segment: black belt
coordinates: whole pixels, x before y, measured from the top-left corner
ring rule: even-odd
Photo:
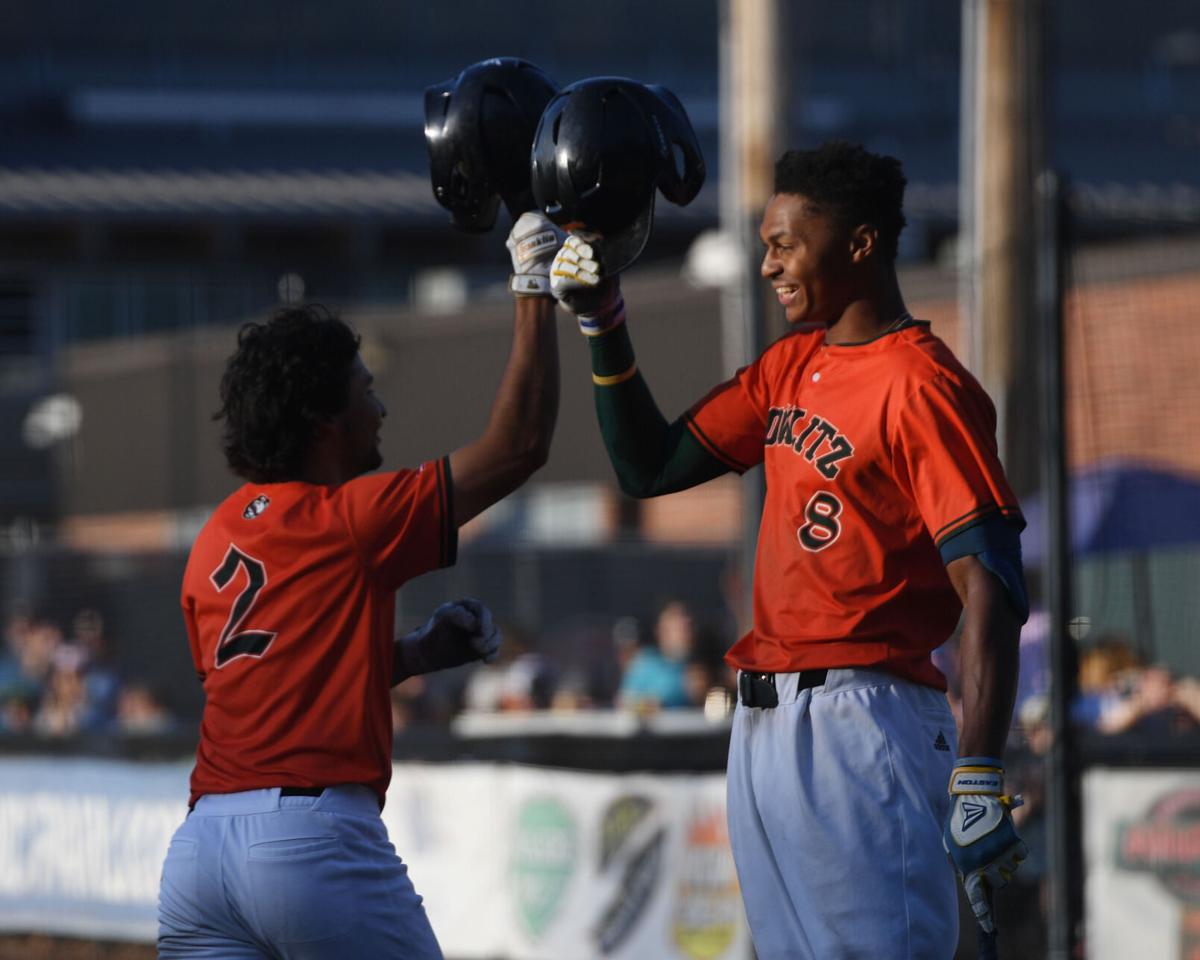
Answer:
[[[286,786],[280,788],[280,796],[302,796],[317,797],[321,796],[326,788],[324,787],[308,787]]]
[[[744,706],[759,708],[773,708],[778,706],[778,695],[774,673],[761,673],[741,671],[738,676],[739,700]],[[797,691],[825,685],[828,669],[801,670],[797,675],[798,682]]]

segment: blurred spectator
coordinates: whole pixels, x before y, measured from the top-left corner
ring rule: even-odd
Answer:
[[[651,642],[642,646],[630,660],[618,691],[618,706],[639,710],[669,709],[702,705],[707,687],[694,699],[695,688],[689,690],[688,665],[696,651],[697,630],[694,618],[685,602],[672,597],[663,603],[656,618]]]
[[[461,668],[410,677],[391,690],[393,733],[399,732],[406,727],[447,724],[461,708],[464,684]]]
[[[82,608],[72,618],[70,635],[66,637],[55,623],[22,612],[9,617],[4,626],[4,647],[0,655],[0,732],[29,733],[50,737],[64,737],[84,733],[108,733],[116,731],[161,732],[173,726],[173,718],[156,694],[144,684],[135,684],[124,690],[109,647],[101,614],[93,608]]]
[[[83,677],[87,700],[87,709],[81,721],[84,730],[98,730],[108,727],[117,717],[119,709],[118,700],[121,691],[120,676],[113,663],[102,616],[96,609],[84,608],[77,613],[73,620],[71,641],[83,652],[84,673]]]
[[[11,638],[13,653],[15,657],[18,683],[26,688],[36,692],[42,690],[48,682],[54,665],[55,656],[63,641],[62,631],[47,620],[32,619],[19,626]]]
[[[1151,739],[1194,732],[1197,728],[1200,717],[1194,693],[1194,680],[1179,686],[1165,665],[1154,665],[1125,672],[1121,679],[1123,694],[1117,703],[1109,708],[1097,725],[1098,731],[1109,734],[1130,733],[1144,736]]]
[[[82,673],[82,654],[76,646],[61,643],[56,650],[44,692],[37,712],[33,719],[33,732],[43,736],[70,736],[80,731],[87,708],[87,696]]]
[[[33,719],[36,707],[36,698],[27,693],[13,690],[0,694],[0,733],[17,734],[27,734],[32,731]]]
[[[33,618],[24,613],[10,615],[4,626],[4,645],[0,653],[0,695],[6,695],[20,691],[28,686],[28,682],[24,675],[22,664],[23,651],[27,642],[28,635],[33,626]]]
[[[117,696],[112,727],[117,733],[140,735],[164,733],[170,731],[174,725],[174,719],[148,683],[133,682],[120,688]]]
[[[1078,679],[1078,695],[1071,709],[1071,718],[1077,725],[1105,732],[1114,732],[1123,721],[1116,717],[1123,710],[1122,705],[1131,690],[1131,681],[1138,666],[1138,659],[1128,641],[1122,635],[1110,634],[1100,638],[1080,655]]]
[[[583,668],[574,668],[565,671],[554,686],[549,706],[552,711],[569,712],[589,709],[596,705],[592,690],[594,684]]]
[[[699,653],[693,653],[686,661],[684,667],[684,688],[689,706],[703,706],[709,690],[717,686],[717,679],[715,667],[708,658]]]
[[[523,711],[545,709],[552,705],[557,685],[555,671],[545,657],[531,647],[524,629],[514,624],[503,624],[502,629],[503,638],[498,659],[490,664],[477,664],[471,672],[463,694],[464,707],[472,711],[495,712]],[[564,691],[562,705],[565,709],[567,702],[587,698],[587,685],[574,682],[578,696],[573,696],[570,691]]]
[[[630,616],[619,617],[614,623],[611,632],[614,654],[620,676],[624,677],[643,644],[643,632],[641,624],[636,617]]]

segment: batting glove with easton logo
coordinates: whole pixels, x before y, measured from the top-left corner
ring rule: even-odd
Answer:
[[[950,780],[949,791],[952,799],[949,817],[943,832],[943,844],[959,875],[976,919],[984,931],[991,933],[996,929],[991,910],[991,892],[1006,885],[1028,852],[1027,845],[1017,836],[1010,811],[1021,805],[1023,799],[1004,794],[1004,772],[998,759],[968,756],[957,761]]]
[[[510,254],[513,270],[509,285],[511,291],[518,296],[551,296],[549,273],[556,252],[565,238],[565,234],[540,212],[528,211],[521,214],[514,224],[506,241],[506,246]]]

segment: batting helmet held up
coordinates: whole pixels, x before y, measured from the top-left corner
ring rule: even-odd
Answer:
[[[667,88],[615,77],[586,78],[563,89],[546,107],[537,128],[532,151],[532,189],[537,205],[559,226],[581,226],[604,236],[605,272],[614,275],[633,263],[643,251],[652,229],[656,189],[672,202],[683,207],[694,199],[705,180],[705,165],[696,135],[680,100]]]
[[[426,88],[424,96],[425,132],[433,191],[438,202],[450,212],[454,225],[466,231],[483,232],[493,228],[501,198],[514,220],[523,212],[535,208],[530,183],[530,150],[539,116],[559,87],[537,66],[520,58],[503,57],[489,59],[465,68],[455,79]]]

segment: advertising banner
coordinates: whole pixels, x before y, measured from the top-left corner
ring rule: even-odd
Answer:
[[[393,844],[410,871],[447,957],[575,960],[645,958],[668,960],[744,960],[752,954],[726,832],[723,775],[591,774],[510,765],[470,764],[396,764],[384,816]],[[105,938],[153,941],[159,870],[171,833],[185,815],[189,764],[142,764],[96,760],[10,758],[0,762],[0,929]]]
[[[1200,957],[1200,772],[1162,769],[1097,769],[1087,771],[1084,780],[1087,939],[1089,960],[1128,960],[1131,956],[1159,960],[1195,960]]]

